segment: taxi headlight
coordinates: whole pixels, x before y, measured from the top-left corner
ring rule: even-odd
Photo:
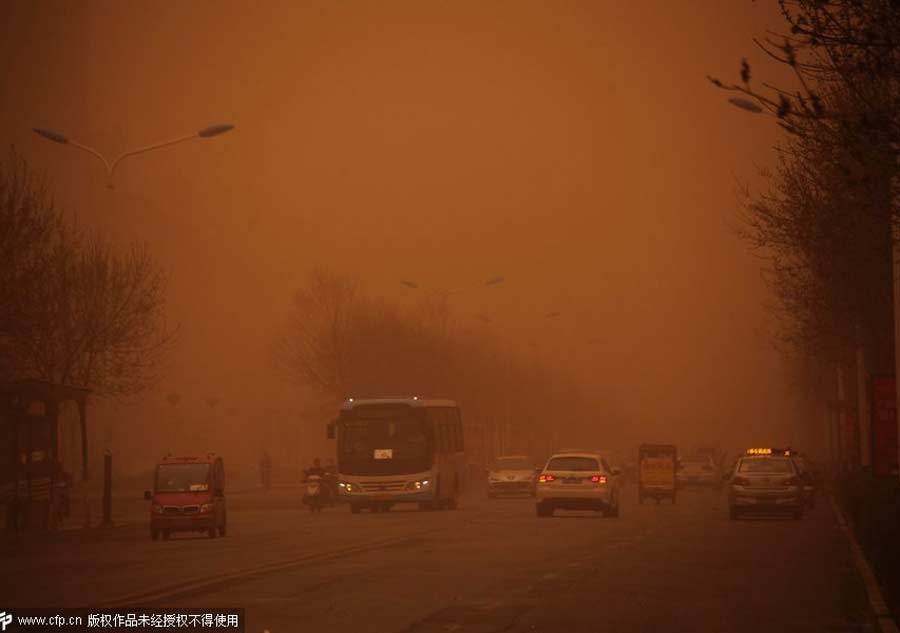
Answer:
[[[163,513],[163,509],[162,505],[159,505],[155,504],[153,505],[152,506],[152,512],[157,514],[161,514]]]

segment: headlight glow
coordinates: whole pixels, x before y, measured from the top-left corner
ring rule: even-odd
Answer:
[[[421,490],[426,488],[430,485],[430,481],[426,479],[427,480],[412,481],[406,484],[405,488],[408,490]]]
[[[205,513],[212,512],[214,509],[214,505],[211,503],[205,503],[200,506],[200,511],[201,513]]]

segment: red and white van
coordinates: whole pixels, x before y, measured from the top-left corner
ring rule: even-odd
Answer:
[[[210,538],[226,535],[226,510],[224,468],[222,458],[213,454],[204,456],[176,457],[169,455],[160,460],[156,467],[153,491],[145,491],[145,499],[152,501],[150,513],[150,532],[152,540],[157,540],[160,535],[166,540],[173,532],[186,531],[206,532]]]

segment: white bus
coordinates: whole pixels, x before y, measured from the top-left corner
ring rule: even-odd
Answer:
[[[456,509],[458,495],[463,486],[465,464],[463,430],[459,408],[455,401],[412,398],[347,400],[342,407],[338,419],[329,425],[328,437],[337,440],[336,452],[339,496],[348,503],[353,514],[365,509],[375,512],[388,510],[397,503],[416,503],[421,510]]]

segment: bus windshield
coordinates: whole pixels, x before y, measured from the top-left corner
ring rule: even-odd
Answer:
[[[427,423],[405,407],[369,411],[361,407],[352,418],[343,420],[340,427],[339,456],[340,460],[339,469],[341,473],[353,475],[383,475],[417,473],[427,470],[431,467],[432,440]]]

